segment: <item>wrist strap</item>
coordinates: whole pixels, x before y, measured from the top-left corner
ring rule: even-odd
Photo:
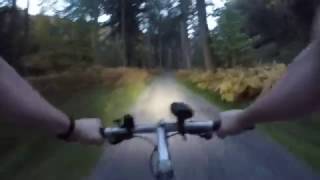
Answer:
[[[68,128],[66,132],[62,133],[57,135],[57,138],[65,141],[69,141],[68,140],[72,134],[75,128],[75,123],[72,117],[69,117],[69,121],[70,123]]]

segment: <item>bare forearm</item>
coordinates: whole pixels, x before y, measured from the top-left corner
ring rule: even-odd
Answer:
[[[277,121],[294,119],[294,118],[305,115],[314,111],[319,107],[320,103],[320,46],[315,42],[313,42],[305,49],[301,53],[289,67],[288,71],[269,93],[259,99],[244,111],[242,117],[242,121],[248,124],[252,124],[262,122]]]
[[[29,84],[18,75],[14,69],[7,64],[4,60],[0,58],[0,116],[3,117],[2,119],[23,127],[30,127],[36,129],[41,130],[50,134],[58,134],[66,131],[69,125],[68,117],[64,113],[50,105],[45,99],[41,97],[39,93],[32,88]]]

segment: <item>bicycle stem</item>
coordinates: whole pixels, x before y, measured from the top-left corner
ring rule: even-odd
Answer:
[[[172,175],[173,177],[173,169],[170,157],[168,148],[167,133],[165,129],[165,125],[164,122],[160,122],[158,127],[156,131],[157,131],[158,151],[158,155],[159,159],[158,158],[159,168],[159,174],[165,174],[170,176]]]

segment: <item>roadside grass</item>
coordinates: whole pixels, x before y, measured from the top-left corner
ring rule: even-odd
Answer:
[[[270,136],[275,140],[280,143],[284,145],[287,149],[298,157],[302,159],[310,165],[315,171],[319,172],[320,170],[320,120],[320,116],[315,114],[311,117],[307,117],[303,119],[300,119],[296,122],[289,122],[273,123],[258,125],[258,129]],[[179,79],[180,82],[194,92],[204,97],[211,102],[219,106],[223,110],[242,108],[246,107],[250,102],[238,103],[229,103],[222,101],[220,97],[212,91],[200,89],[194,84],[188,80],[184,79]]]
[[[76,144],[71,144],[62,142],[51,137],[42,136],[31,132],[16,128],[6,124],[0,123],[0,179],[7,180],[58,180],[78,180],[88,176],[102,152],[102,147],[94,147]],[[75,118],[82,117],[99,117],[103,119],[105,124],[109,124],[113,119],[121,116],[128,111],[129,108],[136,99],[145,86],[145,81],[139,80],[131,83],[97,86],[90,86],[90,88],[84,88],[78,91],[62,93],[60,97],[55,94],[46,93],[47,99],[55,105],[67,113]]]
[[[223,110],[233,109],[236,108],[240,108],[246,105],[246,103],[238,104],[234,104],[228,103],[224,101],[220,98],[218,94],[214,93],[211,91],[205,89],[201,89],[196,86],[195,84],[190,81],[182,79],[179,79],[179,82],[185,86],[189,89],[196,93],[201,95],[202,96],[206,99],[213,103]]]
[[[280,143],[286,146],[288,150],[296,155],[300,158],[305,160],[312,168],[318,172],[320,172],[320,138],[319,140],[320,134],[320,124],[319,115],[315,115],[312,117],[307,117],[304,119],[300,119],[299,122],[287,123],[274,123],[261,125],[258,127],[268,134],[274,139]]]

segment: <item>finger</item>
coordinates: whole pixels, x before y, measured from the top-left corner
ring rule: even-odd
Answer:
[[[95,119],[96,123],[99,128],[102,128],[103,126],[102,120],[100,118],[96,118],[98,119]]]

